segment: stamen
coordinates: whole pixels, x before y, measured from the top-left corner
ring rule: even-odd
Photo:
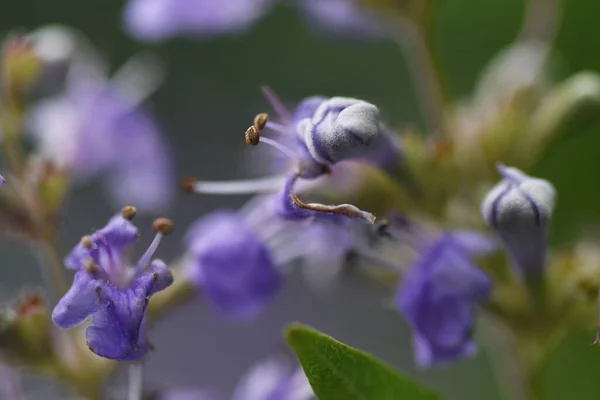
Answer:
[[[266,113],[260,113],[255,116],[254,123],[254,125],[259,131],[263,130],[269,119],[269,115]]]
[[[271,177],[243,180],[221,181],[199,181],[194,178],[188,178],[183,181],[182,185],[185,192],[189,194],[193,193],[202,194],[248,194],[278,192],[285,184],[286,176],[275,176]]]
[[[291,130],[284,125],[280,124],[270,121],[268,121],[265,126],[267,128],[277,132],[284,135],[288,135],[290,131]]]
[[[165,218],[157,218],[153,223],[153,229],[165,235],[172,233],[174,226],[173,222],[169,219]]]
[[[87,249],[91,249],[93,246],[93,242],[90,236],[86,235],[81,238],[80,242],[83,247]]]
[[[293,160],[295,160],[296,156],[294,152],[287,146],[274,139],[264,137],[260,136],[260,142],[267,144],[275,148],[280,151],[288,157]]]
[[[137,264],[136,271],[140,272],[148,267],[153,256],[159,245],[161,241],[164,236],[170,234],[173,230],[174,226],[172,221],[166,218],[159,218],[154,221],[153,226],[154,230],[157,232],[152,242],[144,254],[142,255]]]
[[[84,264],[84,268],[86,272],[93,276],[97,276],[99,272],[99,267],[93,260],[89,259],[87,260],[86,260]]]
[[[276,94],[272,91],[270,87],[266,86],[261,87],[263,94],[275,111],[277,115],[281,120],[286,121],[291,121],[291,115],[290,113]]]
[[[140,258],[136,266],[136,272],[140,272],[144,270],[149,266],[151,259],[156,251],[164,235],[162,232],[158,231],[150,245],[143,255]]]
[[[299,208],[314,211],[346,216],[352,218],[360,218],[371,224],[375,222],[376,217],[372,214],[362,210],[351,204],[331,205],[326,205],[318,203],[305,203],[297,197],[297,196],[292,190],[296,180],[300,177],[296,175],[293,180],[290,187],[290,195],[295,205]]]
[[[246,130],[245,135],[245,139],[246,143],[252,146],[257,146],[260,140],[260,136],[259,129],[254,125],[252,125]]]
[[[137,211],[135,207],[133,206],[125,206],[122,210],[122,214],[124,218],[128,220],[132,220],[135,218]]]

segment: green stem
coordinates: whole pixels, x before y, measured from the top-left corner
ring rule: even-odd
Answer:
[[[521,40],[537,40],[548,43],[552,42],[559,30],[561,19],[561,0],[529,0],[527,3],[523,22],[519,36]]]
[[[436,63],[436,59],[432,52],[432,38],[428,28],[420,26],[409,20],[401,19],[393,27],[393,35],[403,52],[414,82],[421,110],[424,116],[429,132],[433,134],[442,134],[444,119],[444,108],[446,101],[446,97],[441,77],[441,72]]]

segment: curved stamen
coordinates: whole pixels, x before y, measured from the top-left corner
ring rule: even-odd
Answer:
[[[294,205],[302,209],[345,216],[352,218],[360,218],[371,224],[375,221],[376,217],[372,214],[362,210],[351,204],[330,205],[326,205],[319,203],[306,203],[299,199],[292,189],[296,181],[301,175],[296,174],[293,179],[290,186],[290,195]]]
[[[291,115],[290,113],[279,98],[272,90],[269,86],[264,86],[260,89],[262,89],[263,94],[274,110],[279,118],[284,121],[291,121]]]
[[[268,121],[265,126],[267,128],[274,131],[284,135],[288,135],[290,131],[291,130],[284,125],[270,121]]]
[[[140,258],[136,265],[136,272],[140,272],[147,268],[164,235],[160,232],[157,232],[153,240],[148,248]]]
[[[276,192],[282,188],[285,184],[286,176],[274,176],[263,178],[242,180],[222,181],[199,181],[194,178],[189,178],[183,181],[183,188],[187,193],[208,194],[250,194]]]
[[[163,237],[171,233],[173,229],[173,222],[165,218],[158,218],[153,222],[153,227],[156,231],[156,235],[148,248],[145,252],[140,258],[136,266],[136,272],[141,272],[149,266],[150,262],[160,243]]]
[[[260,142],[263,143],[267,144],[275,148],[280,151],[284,154],[289,158],[295,161],[296,157],[296,156],[293,150],[292,150],[287,146],[274,139],[264,137],[260,136]]]

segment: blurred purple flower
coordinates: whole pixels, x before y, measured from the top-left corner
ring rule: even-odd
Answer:
[[[235,318],[246,319],[254,317],[263,310],[277,292],[282,283],[281,273],[277,268],[267,244],[249,227],[243,217],[233,212],[219,211],[201,219],[190,228],[186,236],[188,259],[185,266],[189,279],[198,286],[214,305],[226,316]]]
[[[298,6],[305,15],[310,23],[317,29],[321,29],[327,33],[346,36],[350,35],[376,39],[384,39],[388,33],[381,19],[381,16],[376,14],[374,10],[360,4],[358,0],[297,0]]]
[[[155,120],[140,104],[151,88],[134,86],[155,85],[143,80],[151,73],[140,64],[121,74],[112,82],[107,81],[99,70],[82,70],[81,65],[74,65],[70,71],[70,78],[63,96],[42,101],[30,112],[30,129],[37,144],[38,155],[62,168],[68,169],[77,181],[85,181],[101,175],[105,177],[106,186],[116,204],[136,203],[141,210],[158,210],[168,205],[172,197],[173,169],[167,144],[162,138]]]
[[[137,238],[138,230],[130,221],[131,215],[124,211],[122,215],[114,216],[105,227],[82,239],[65,260],[67,267],[77,271],[71,288],[58,303],[53,311],[52,318],[55,324],[62,328],[71,328],[82,323],[92,315],[94,320],[86,332],[87,344],[91,351],[102,357],[118,360],[139,360],[152,348],[146,339],[145,326],[145,312],[151,295],[172,285],[173,278],[166,264],[159,260],[150,261],[164,234],[168,233],[168,225],[155,224],[158,231],[151,245],[133,268],[127,265],[124,254]]]
[[[176,36],[199,37],[210,37],[244,33],[257,21],[270,11],[276,0],[229,0],[225,2],[218,0],[129,0],[124,12],[124,21],[126,28],[133,37],[146,41],[160,41]],[[385,36],[385,29],[373,11],[353,0],[293,0],[292,4],[298,7],[311,23],[331,33],[339,33],[381,38]]]
[[[312,400],[316,398],[304,373],[300,368],[293,370],[287,361],[280,359],[269,359],[253,366],[239,382],[235,389],[231,400]],[[219,400],[223,397],[204,390],[188,389],[169,391],[160,397],[161,400]]]
[[[174,36],[188,36],[209,37],[230,34],[237,34],[245,31],[268,11],[275,0],[229,0],[225,2],[218,0],[130,0],[125,9],[125,24],[130,34],[139,40],[156,41],[161,40]]]
[[[495,247],[485,236],[461,231],[456,236],[452,231],[441,236],[423,251],[406,276],[397,296],[397,306],[404,315],[412,328],[417,363],[422,367],[429,367],[435,364],[454,361],[474,354],[477,349],[472,337],[474,321],[474,305],[489,298],[493,282],[470,260],[476,255],[485,254]]]

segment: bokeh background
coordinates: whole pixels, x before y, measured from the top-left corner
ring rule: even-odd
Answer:
[[[280,6],[244,36],[214,40],[175,40],[152,46],[137,43],[125,35],[121,23],[122,0],[4,0],[0,6],[0,33],[16,30],[27,31],[49,23],[67,24],[84,32],[116,68],[139,50],[150,50],[160,56],[167,66],[167,79],[151,99],[150,106],[154,109],[176,156],[178,177],[193,175],[207,179],[224,179],[242,177],[246,149],[241,135],[254,115],[269,108],[259,88],[266,83],[291,104],[310,94],[354,96],[374,102],[393,125],[422,127],[411,81],[401,53],[395,44],[356,40],[334,40],[311,30],[293,10]],[[441,391],[449,399],[499,399],[484,349],[476,359],[427,372],[414,370],[408,329],[402,318],[389,307],[390,293],[355,278],[345,278],[330,291],[319,293],[308,289],[299,277],[289,280],[283,295],[253,325],[232,324],[219,319],[201,299],[171,314],[150,333],[157,349],[150,357],[146,377],[149,387],[208,386],[228,393],[250,363],[282,349],[281,330],[288,321],[303,321],[349,344],[375,354],[409,374]],[[520,0],[441,0],[435,18],[435,46],[453,93],[458,99],[468,96],[484,63],[515,38],[525,6]],[[579,229],[592,227],[600,221],[600,123],[585,131],[572,131],[558,142],[535,169],[535,175],[551,180],[559,191],[559,203],[553,223],[553,241],[557,246],[568,242]],[[544,375],[550,399],[600,399],[600,349],[590,346],[594,332],[585,332],[561,345]],[[556,41],[559,79],[579,70],[600,70],[600,32],[597,22],[600,6],[597,0],[564,1],[563,25]],[[65,253],[84,233],[101,226],[113,211],[99,186],[76,187],[65,213],[61,236]],[[244,197],[186,197],[180,193],[168,214],[177,223],[178,233],[169,238],[159,255],[167,260],[175,258],[181,250],[181,236],[190,222],[213,209],[237,207],[244,203]],[[35,260],[26,248],[12,242],[1,242],[0,294],[5,300],[16,294],[21,286],[41,282]],[[149,228],[154,215],[139,219],[139,226]],[[51,398],[46,389],[35,394],[32,399]]]

